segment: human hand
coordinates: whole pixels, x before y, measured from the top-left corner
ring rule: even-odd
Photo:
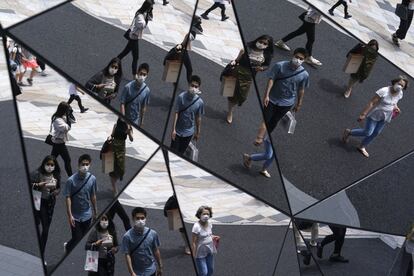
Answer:
[[[103,89],[105,86],[105,84],[101,83],[103,84],[99,84],[95,85],[95,88],[99,89]]]
[[[176,131],[174,130],[172,130],[171,137],[171,138],[174,142],[176,138]]]
[[[363,121],[366,117],[366,115],[365,114],[361,114],[357,120],[359,122]]]
[[[69,217],[69,223],[72,228],[76,227],[75,226],[75,221],[72,215]]]
[[[112,253],[115,254],[118,252],[118,248],[116,247],[112,247],[111,250]]]
[[[200,137],[200,133],[196,133],[193,138],[195,141],[198,141]]]
[[[264,107],[267,107],[270,100],[269,96],[267,95],[266,95],[263,100],[263,103]]]
[[[40,188],[41,188],[45,186],[48,182],[40,182],[35,185]]]
[[[296,104],[293,109],[292,111],[296,113],[297,112],[300,110],[301,106],[300,104]]]
[[[159,267],[156,273],[157,276],[162,276],[162,269],[160,268]]]
[[[94,244],[94,245],[99,246],[101,246],[102,242],[103,244],[103,239],[99,239],[101,240],[97,240]]]
[[[234,60],[233,59],[230,63],[230,65],[234,67],[235,65],[236,67],[237,62]]]
[[[400,107],[394,107],[393,111],[400,114],[401,112],[402,111],[398,108]]]

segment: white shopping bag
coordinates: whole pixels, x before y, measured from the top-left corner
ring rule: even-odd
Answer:
[[[296,120],[294,115],[295,114],[290,111],[289,110],[283,118],[283,122],[288,131],[289,134],[294,134],[295,129],[297,121]]]
[[[195,142],[191,141],[188,146],[186,151],[185,151],[184,155],[190,159],[196,162],[198,161],[198,158],[199,152],[196,146]]]
[[[98,265],[99,251],[95,251],[87,250],[86,253],[86,257],[84,270],[86,271],[97,272],[98,270]]]
[[[39,211],[40,211],[41,201],[41,197],[42,193],[41,191],[33,190],[32,190],[34,205],[36,210]]]

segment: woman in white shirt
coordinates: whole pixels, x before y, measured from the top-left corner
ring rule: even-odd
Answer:
[[[391,120],[401,112],[398,106],[398,102],[403,96],[403,90],[406,90],[408,83],[408,79],[403,76],[399,76],[399,77],[391,81],[392,86],[383,87],[377,91],[375,95],[360,115],[358,121],[360,122],[366,119],[366,124],[365,128],[352,129],[345,129],[343,136],[343,142],[347,143],[349,139],[349,136],[357,136],[364,137],[358,149],[366,158],[370,157],[365,147],[379,134],[380,134],[384,127],[386,122],[391,122]]]
[[[208,221],[212,216],[212,208],[207,206],[200,206],[196,212],[196,216],[199,220],[193,225],[192,232],[192,250],[193,256],[196,260],[196,264],[199,276],[209,276],[213,275],[214,267],[214,259],[213,254],[217,253],[216,248],[220,237],[212,234],[212,223]]]

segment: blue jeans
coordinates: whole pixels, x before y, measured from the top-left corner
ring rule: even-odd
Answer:
[[[214,261],[213,254],[209,253],[206,257],[202,258],[196,258],[196,264],[199,276],[209,276],[213,275],[214,265]]]
[[[361,128],[357,129],[352,129],[350,135],[353,136],[360,136],[365,137],[362,141],[361,146],[364,147],[368,145],[378,134],[380,134],[383,129],[385,125],[385,121],[384,120],[380,121],[375,121],[368,117],[367,119],[366,117],[366,124],[364,129]]]
[[[274,156],[272,147],[270,141],[267,139],[264,140],[265,152],[253,154],[250,156],[251,160],[256,161],[266,160],[263,165],[263,170],[269,167],[273,160],[273,156]]]

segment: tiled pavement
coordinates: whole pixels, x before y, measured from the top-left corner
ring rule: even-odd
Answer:
[[[343,8],[341,6],[334,10],[335,15],[331,18],[361,40],[367,42],[371,39],[376,39],[379,43],[380,53],[390,61],[399,67],[414,78],[414,28],[412,25],[408,32],[406,39],[401,42],[400,49],[391,42],[391,34],[395,32],[399,25],[399,19],[394,13],[396,4],[402,2],[399,0],[372,0],[368,1],[360,0],[355,0],[348,4],[349,11],[353,18],[347,20],[343,18]],[[329,16],[328,10],[337,0],[306,0],[310,3]]]

